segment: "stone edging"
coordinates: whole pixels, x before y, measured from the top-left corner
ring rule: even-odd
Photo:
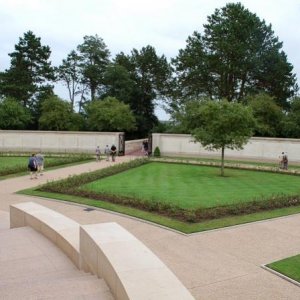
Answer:
[[[268,271],[273,274],[278,276],[287,281],[299,287],[300,287],[300,283],[297,281],[296,281],[289,277],[284,275],[283,274],[276,271],[268,267],[266,266],[268,265],[261,265],[261,269],[262,267],[263,269]]]

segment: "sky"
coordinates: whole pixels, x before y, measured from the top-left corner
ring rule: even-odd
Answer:
[[[31,30],[36,36],[41,38],[42,45],[48,45],[52,52],[50,60],[54,66],[58,66],[71,50],[75,50],[77,46],[82,43],[84,35],[93,35],[98,34],[104,41],[113,56],[122,51],[128,55],[133,48],[139,49],[149,44],[154,47],[159,55],[163,54],[169,59],[177,56],[179,49],[185,48],[187,39],[194,31],[203,32],[203,24],[207,24],[207,17],[214,13],[215,9],[224,7],[228,2],[241,2],[245,7],[272,26],[275,34],[283,44],[283,49],[287,55],[289,61],[294,67],[294,71],[300,83],[300,36],[298,32],[300,25],[300,0],[255,0],[233,1],[211,0],[76,0],[0,0],[0,72],[10,67],[10,58],[8,54],[14,51],[14,47],[25,32]],[[67,89],[61,86],[56,86],[54,91],[61,97],[67,100]],[[168,119],[168,115],[158,106],[155,112],[161,120]]]

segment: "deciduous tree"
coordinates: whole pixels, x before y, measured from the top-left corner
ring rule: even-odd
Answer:
[[[68,55],[66,59],[63,59],[62,63],[56,70],[58,79],[67,87],[70,101],[71,101],[71,107],[74,109],[76,96],[79,96],[79,101],[80,103],[86,91],[87,86],[84,81],[81,58],[76,51],[72,50]]]
[[[22,106],[21,103],[12,98],[5,98],[0,101],[0,129],[12,130],[23,129],[23,130],[27,128],[27,127],[31,121],[31,117],[29,109]]]
[[[275,98],[276,102],[282,107],[288,107],[287,99],[293,95],[297,89],[296,80],[292,65],[288,62],[287,57],[282,48],[282,44],[274,34],[271,25],[267,25],[264,20],[260,20],[258,16],[247,9],[240,3],[229,3],[225,7],[215,10],[214,14],[208,17],[208,22],[204,26],[204,33],[194,32],[192,36],[188,37],[186,48],[179,51],[179,54],[173,61],[177,76],[178,87],[177,92],[178,97],[185,100],[192,99],[203,96],[207,96],[213,99],[225,98],[229,101],[241,101],[246,95],[264,92]]]
[[[275,99],[267,94],[262,93],[256,95],[247,97],[246,100],[247,104],[252,108],[254,116],[256,120],[255,136],[271,137],[277,137],[281,135],[281,123],[284,116],[282,110],[276,103]]]
[[[134,82],[134,89],[129,104],[136,117],[139,136],[144,136],[148,134],[155,124],[156,125],[158,120],[154,113],[155,105],[155,101],[161,99],[166,95],[171,76],[171,68],[164,55],[161,56],[157,55],[155,48],[151,46],[147,46],[138,51],[137,49],[133,49],[130,55],[125,55],[123,52],[116,56],[115,62],[120,65],[126,68],[130,75],[131,80]]]
[[[250,108],[238,103],[231,103],[225,100],[221,101],[207,101],[189,101],[186,105],[184,113],[181,115],[181,119],[185,124],[186,127],[197,142],[199,142],[206,148],[210,150],[221,150],[221,175],[224,176],[224,157],[225,149],[242,149],[244,145],[253,134],[255,123],[251,108]]]
[[[128,105],[124,103],[113,97],[108,97],[102,100],[97,100],[90,102],[86,104],[85,109],[87,117],[87,125],[89,130],[104,131],[124,131],[128,132],[136,129],[135,126],[135,118]]]
[[[39,129],[44,130],[53,130],[57,131],[68,130],[74,130],[79,129],[78,126],[80,123],[76,117],[76,115],[73,111],[69,102],[63,100],[56,96],[53,96],[43,101],[41,108],[41,115],[39,119]],[[76,127],[75,121],[78,125]]]

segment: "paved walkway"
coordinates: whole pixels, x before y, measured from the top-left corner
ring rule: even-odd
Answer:
[[[21,189],[28,188],[55,178],[64,178],[70,175],[93,170],[113,164],[102,161],[98,163],[94,162],[46,172],[44,176],[36,180],[30,180],[28,176],[0,181],[0,210],[8,211],[10,204],[25,201],[34,201],[64,214],[82,224],[87,224],[113,221],[119,223],[143,242],[157,255],[161,258],[191,292],[196,299],[244,299],[273,299],[300,299],[300,288],[276,276],[261,268],[260,265],[300,253],[300,214],[272,220],[254,223],[186,236],[163,228],[130,218],[101,210],[85,211],[83,207],[45,199],[12,194]],[[129,161],[133,157],[119,157],[117,162]]]

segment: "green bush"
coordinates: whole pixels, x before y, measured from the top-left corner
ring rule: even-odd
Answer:
[[[160,157],[161,155],[159,147],[157,146],[154,151],[154,157]]]

